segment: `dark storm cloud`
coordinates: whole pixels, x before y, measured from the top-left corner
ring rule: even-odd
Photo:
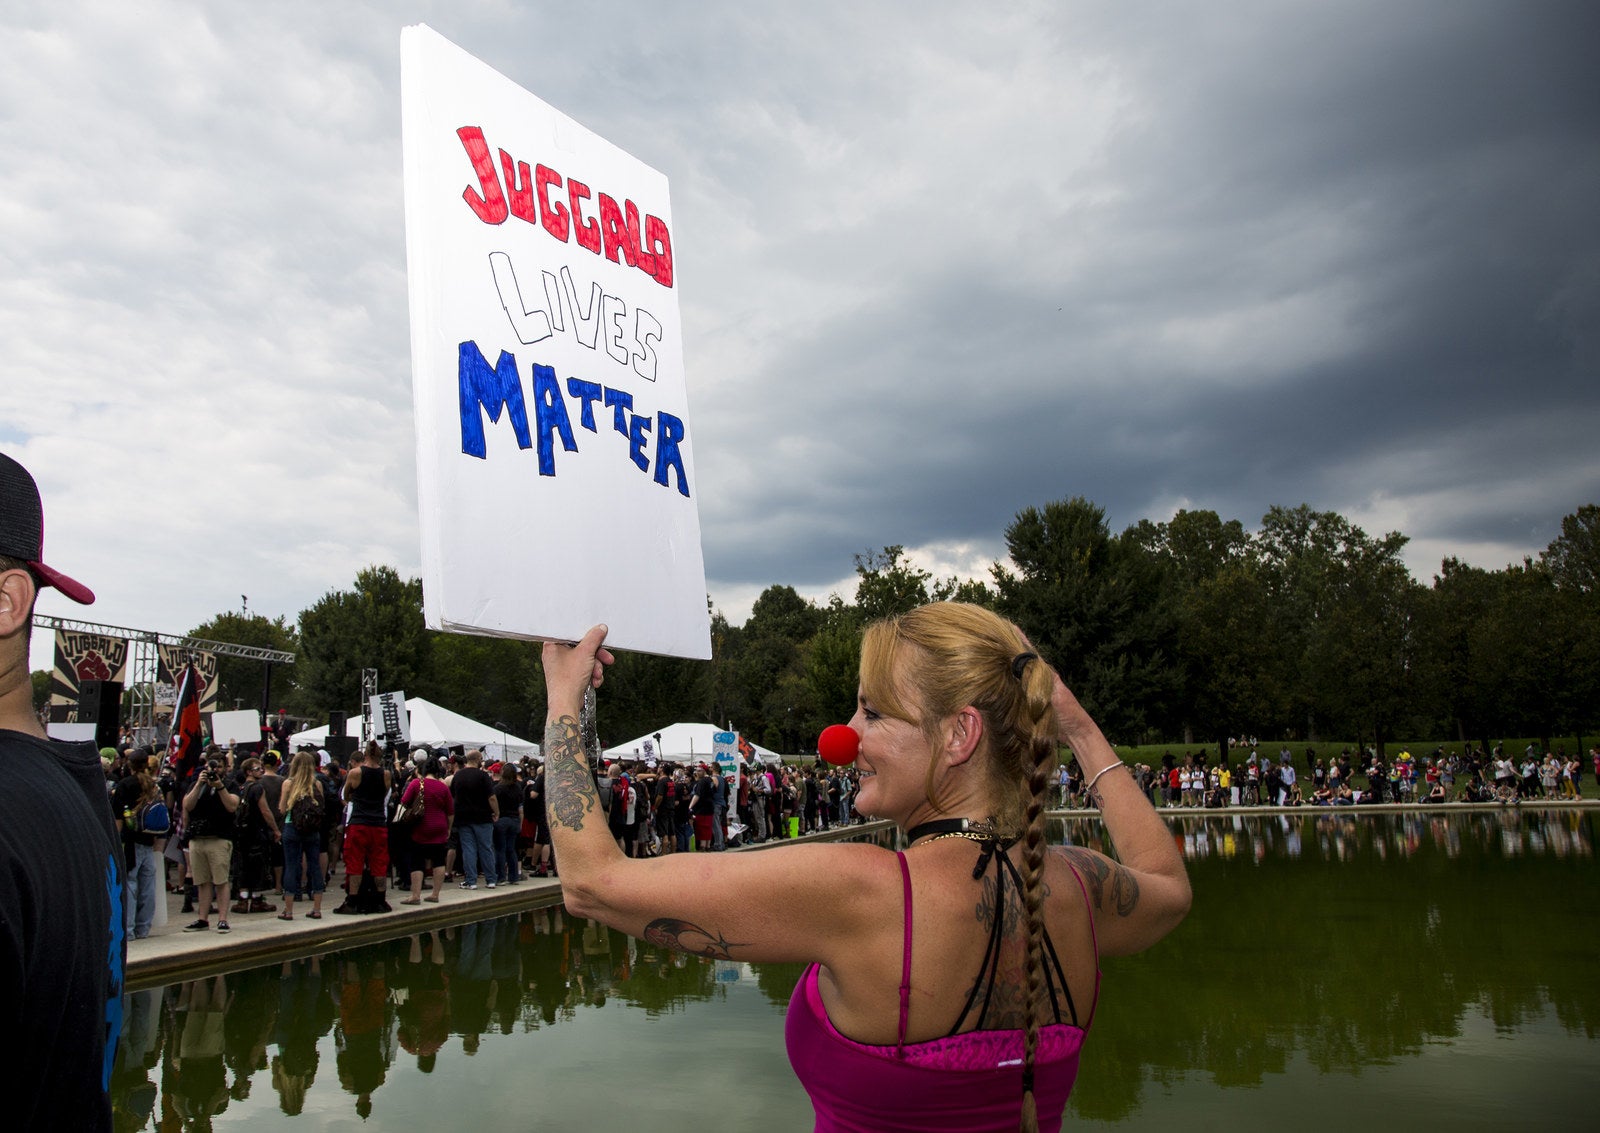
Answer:
[[[1579,5],[1409,6],[1168,10],[1169,25],[1095,28],[1130,96],[1102,158],[1115,188],[1106,201],[1029,214],[1014,257],[968,261],[962,250],[897,280],[892,262],[867,265],[868,275],[895,281],[866,308],[839,314],[769,370],[766,397],[780,422],[815,423],[802,445],[743,454],[740,476],[810,487],[810,506],[855,505],[833,525],[808,524],[800,541],[769,540],[770,523],[718,546],[730,527],[707,532],[709,569],[732,578],[820,582],[847,573],[849,550],[891,542],[997,539],[1017,506],[1082,493],[1104,505],[1119,528],[1176,499],[1254,523],[1270,504],[1303,501],[1361,516],[1375,498],[1403,501],[1407,533],[1524,546],[1548,540],[1560,515],[1600,493],[1600,464],[1580,443],[1600,420],[1594,345],[1599,258],[1600,136],[1599,24],[1594,9]]]
[[[0,82],[0,320],[12,381],[0,385],[0,436],[35,469],[62,515],[51,531],[63,561],[94,562],[116,529],[118,568],[99,589],[108,620],[183,631],[249,592],[254,606],[291,616],[374,561],[418,571],[398,115],[398,26],[421,20],[670,178],[708,588],[734,617],[758,588],[781,581],[819,595],[850,574],[852,554],[900,542],[934,565],[982,570],[1018,509],[1081,493],[1105,507],[1113,528],[1199,506],[1254,525],[1270,505],[1305,503],[1413,536],[1412,567],[1423,577],[1448,553],[1493,567],[1545,546],[1563,514],[1600,497],[1600,211],[1600,8],[1586,3],[860,4],[668,6],[609,0],[575,9],[537,3],[196,5],[77,2],[6,9]],[[197,557],[188,579],[169,576],[174,538],[251,551],[223,573]],[[168,505],[169,488],[189,466],[224,471],[186,480],[187,516]]]

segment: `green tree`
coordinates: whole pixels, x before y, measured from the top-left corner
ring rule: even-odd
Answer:
[[[282,615],[272,620],[259,614],[226,611],[191,629],[187,636],[225,643],[298,653],[299,641],[295,628]],[[218,706],[225,710],[241,707],[261,707],[267,676],[267,662],[225,656],[218,656]],[[281,706],[298,715],[307,708],[298,680],[299,673],[297,664],[271,666],[271,703],[264,707],[269,714]]]
[[[930,573],[914,566],[905,556],[902,545],[890,545],[877,552],[868,552],[854,555],[855,570],[858,577],[855,605],[862,619],[867,622],[907,612],[928,602]]]
[[[740,712],[732,717],[736,728],[772,748],[800,742],[805,716],[795,717],[796,711],[814,711],[804,679],[802,648],[822,625],[823,613],[789,586],[777,585],[766,588],[753,604],[752,613],[743,628],[732,670]]]
[[[1600,506],[1588,504],[1562,519],[1562,532],[1541,554],[1542,565],[1547,569],[1558,587],[1588,595],[1600,595]]]
[[[1215,741],[1225,753],[1229,735],[1260,732],[1276,714],[1282,693],[1261,662],[1263,626],[1267,624],[1265,596],[1253,543],[1238,520],[1223,521],[1213,510],[1181,511],[1162,525],[1142,520],[1125,532],[1125,538],[1142,547],[1163,567],[1162,580],[1176,623],[1175,652],[1181,690],[1175,698],[1177,724],[1184,743],[1192,743],[1196,734]]]
[[[451,710],[490,725],[505,723],[510,733],[538,742],[543,730],[544,714],[543,684],[538,667],[539,643],[469,634],[465,633],[428,633],[431,662],[429,675],[408,692],[431,700]]]
[[[432,642],[423,624],[421,580],[403,579],[389,566],[370,566],[357,573],[353,591],[330,591],[300,615],[301,654],[298,678],[314,711],[347,710],[359,701],[362,689],[361,670],[368,667],[378,669],[380,691],[403,691],[423,688],[431,675]]]
[[[1017,623],[1109,733],[1134,740],[1151,732],[1169,708],[1179,677],[1172,659],[1173,617],[1164,597],[1160,566],[1136,533],[1113,540],[1105,523],[1104,510],[1081,497],[1021,511],[1006,531],[1006,544],[1015,570],[996,564],[997,610]]]

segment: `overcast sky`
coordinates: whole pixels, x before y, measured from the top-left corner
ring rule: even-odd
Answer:
[[[853,553],[900,542],[935,574],[977,573],[1003,554],[1003,530],[1019,508],[1081,494],[1104,506],[1113,529],[1199,507],[1254,526],[1274,503],[1337,510],[1374,532],[1407,532],[1412,572],[1426,583],[1445,554],[1495,568],[1545,547],[1564,516],[1600,492],[1600,5],[1544,2],[917,3],[529,2],[196,4],[38,1],[0,6],[0,447],[32,469],[46,495],[46,560],[93,586],[100,601],[84,610],[47,590],[40,612],[176,633],[238,606],[288,619],[372,562],[420,574],[399,133],[399,28],[421,21],[670,178],[708,590],[736,624],[767,584],[849,595]]]

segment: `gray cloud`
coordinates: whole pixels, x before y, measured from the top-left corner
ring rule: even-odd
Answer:
[[[1600,497],[1597,313],[1600,309],[1599,13],[1587,3],[1116,5],[813,5],[798,12],[709,3],[687,10],[613,0],[583,9],[492,3],[232,6],[45,4],[0,16],[0,331],[11,349],[0,395],[0,439],[46,486],[52,556],[98,587],[97,618],[181,630],[251,594],[253,608],[291,615],[371,561],[418,565],[398,121],[398,27],[420,19],[672,178],[708,586],[733,615],[771,581],[822,594],[848,577],[852,552],[902,542],[942,569],[969,569],[1001,554],[1002,529],[1019,507],[1081,493],[1106,506],[1114,527],[1190,505],[1254,523],[1270,504],[1306,502],[1414,536],[1412,568],[1425,578],[1445,552],[1493,566],[1545,545],[1563,514]]]

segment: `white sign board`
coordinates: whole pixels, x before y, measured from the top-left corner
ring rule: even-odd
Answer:
[[[388,742],[410,743],[409,721],[403,692],[390,692],[376,695],[370,698],[371,717],[373,734],[371,738],[380,744]]]
[[[211,723],[212,741],[221,746],[236,744],[257,744],[263,739],[259,710],[252,710],[221,711],[213,713]]]
[[[614,647],[693,658],[710,658],[710,636],[684,371],[671,212],[666,177],[571,120],[423,25],[401,32],[406,222],[425,619],[431,629],[574,641],[596,622],[607,622]]]

